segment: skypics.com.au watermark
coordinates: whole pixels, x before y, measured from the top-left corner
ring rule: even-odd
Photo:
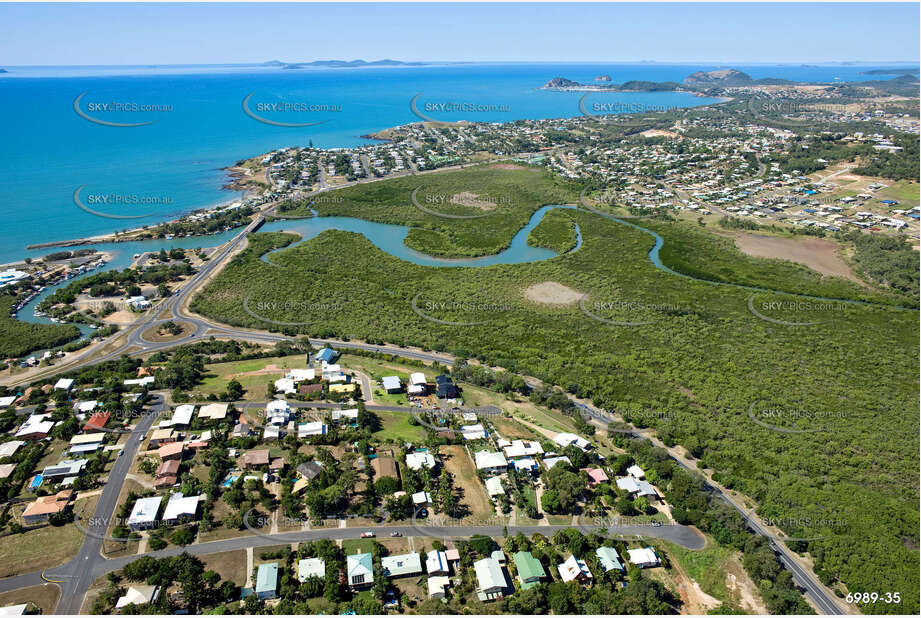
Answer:
[[[158,119],[152,119],[133,122],[122,122],[115,118],[123,118],[125,114],[144,114],[148,116],[154,114],[172,112],[174,107],[170,104],[158,104],[133,101],[87,101],[83,110],[83,98],[88,94],[84,91],[73,100],[73,108],[76,114],[87,121],[103,126],[128,128],[146,126],[156,123]],[[105,119],[104,116],[110,116],[110,119]]]
[[[750,312],[761,320],[785,326],[811,326],[820,324],[828,320],[816,320],[810,319],[818,316],[827,317],[833,314],[842,312],[847,309],[847,304],[839,301],[827,301],[815,299],[799,300],[777,300],[756,302],[756,294],[752,294],[747,300],[747,305]],[[789,319],[782,319],[774,316],[782,316]],[[793,317],[800,318],[794,321]],[[803,321],[804,317],[809,321]]]
[[[260,321],[281,326],[290,326],[307,325],[315,322],[325,314],[342,311],[344,304],[337,302],[312,302],[287,298],[280,299],[271,297],[257,297],[255,292],[244,298],[243,308],[250,316]],[[269,315],[280,315],[308,316],[312,319],[292,321],[274,319]]]
[[[419,92],[410,101],[411,112],[417,117],[424,121],[439,124],[446,124],[453,121],[435,118],[428,114],[462,113],[469,114],[494,113],[507,113],[511,111],[508,104],[489,102],[484,103],[469,101],[429,101],[419,102],[423,93]]]
[[[162,207],[170,207],[174,205],[174,201],[171,196],[161,195],[149,195],[134,193],[100,192],[83,194],[86,185],[82,185],[73,192],[72,199],[75,205],[82,210],[99,217],[113,219],[137,219],[149,217],[160,213],[150,212],[149,208]],[[147,212],[140,214],[124,214],[124,209],[129,209],[142,206]],[[122,209],[122,212],[103,212],[97,208]]]
[[[761,400],[753,402],[748,408],[748,417],[757,424],[772,431],[789,434],[803,434],[824,432],[831,430],[828,426],[830,422],[848,418],[847,413],[843,411],[809,410],[794,407],[773,405]],[[785,422],[794,426],[782,426]]]
[[[452,318],[458,313],[479,317],[500,312],[510,311],[514,308],[506,303],[486,302],[474,300],[467,301],[447,300],[421,300],[421,291],[411,301],[412,310],[422,318],[437,324],[452,326],[471,326],[484,324],[489,320],[461,321],[443,319],[435,316],[449,314]]]
[[[339,113],[343,111],[342,106],[338,104],[309,102],[310,101],[288,101],[252,100],[256,93],[252,92],[242,99],[241,105],[243,113],[249,117],[264,124],[280,127],[304,127],[320,125],[329,122],[329,118],[318,119],[314,117],[304,116],[308,114],[316,114]]]
[[[668,313],[681,312],[681,307],[667,303],[653,303],[642,301],[620,299],[588,302],[588,295],[583,295],[579,301],[580,310],[587,316],[596,321],[606,324],[617,326],[637,326],[653,324],[655,320],[644,319],[640,320],[615,320],[598,315],[599,312],[611,312],[632,314],[644,318],[649,317],[649,313]]]
[[[762,117],[813,114],[830,114],[843,115],[849,113],[848,107],[844,105],[812,100],[754,98],[749,100],[748,109],[753,113]]]
[[[586,94],[579,99],[578,106],[581,113],[585,116],[594,118],[608,115],[621,114],[636,114],[670,112],[681,108],[675,106],[656,104],[650,104],[639,102],[626,102],[622,101],[606,102],[597,102],[588,103],[587,100],[590,94]]]
[[[437,193],[420,193],[422,187],[416,187],[410,195],[410,201],[416,208],[425,213],[434,216],[449,219],[476,219],[488,216],[496,209],[503,206],[511,205],[513,201],[510,195],[497,196],[477,194],[469,191],[455,194]],[[446,205],[454,205],[483,210],[482,214],[466,215],[452,214],[440,212],[431,208]]]

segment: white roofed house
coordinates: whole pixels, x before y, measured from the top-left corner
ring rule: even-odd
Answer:
[[[413,395],[424,395],[427,390],[427,384],[425,375],[420,372],[411,373],[407,389],[407,393]]]
[[[333,410],[331,413],[331,417],[333,421],[346,423],[357,422],[358,414],[358,408],[353,408],[351,409]]]
[[[51,418],[49,414],[33,414],[26,419],[14,436],[18,438],[38,440],[45,437],[51,432],[56,423],[47,419]]]
[[[430,505],[433,501],[432,497],[430,493],[426,491],[421,491],[411,494],[412,501],[415,506],[426,506]]]
[[[498,599],[503,597],[508,587],[508,584],[501,566],[498,561],[492,558],[484,558],[474,563],[474,568],[477,579],[477,595],[480,600],[485,601]]]
[[[325,435],[328,429],[326,424],[319,422],[305,422],[297,425],[297,432],[298,438],[303,438],[313,436]]]
[[[450,568],[445,551],[431,550],[426,554],[426,572],[430,575],[445,575],[449,573]]]
[[[384,376],[381,380],[382,385],[384,389],[387,393],[398,393],[402,391],[402,384],[398,376]]]
[[[154,497],[142,498],[137,499],[133,507],[130,515],[126,522],[129,528],[133,531],[137,531],[157,527],[158,523],[157,518],[162,500],[162,496],[152,496]]]
[[[406,454],[405,458],[407,467],[413,470],[420,470],[424,468],[431,470],[437,466],[437,461],[433,455],[427,451],[421,452],[417,451],[415,452]]]
[[[229,406],[227,403],[213,403],[201,406],[198,413],[198,417],[213,420],[221,420],[226,418]]]
[[[72,387],[74,383],[74,379],[65,378],[61,378],[55,383],[54,388],[56,390],[60,390],[69,391]]]
[[[655,550],[651,547],[645,547],[647,548],[633,549],[626,550],[628,551],[628,561],[640,568],[648,568],[658,566],[660,562]]]
[[[497,476],[493,476],[488,478],[484,481],[489,498],[494,498],[506,494],[506,491],[502,484],[501,478]]]
[[[562,448],[570,445],[574,445],[584,451],[590,449],[592,444],[584,438],[575,434],[567,432],[563,432],[556,435],[552,440]]]
[[[565,561],[558,565],[558,571],[563,582],[578,581],[585,585],[590,584],[593,577],[585,561],[578,559],[573,554]]]
[[[183,404],[176,407],[170,420],[159,423],[161,427],[185,427],[189,425],[195,410],[195,406],[190,404]]]
[[[326,572],[325,561],[320,558],[305,558],[298,561],[298,581],[304,583],[309,577],[316,577],[324,580]]]
[[[185,496],[181,493],[175,493],[170,496],[165,508],[162,519],[166,523],[170,525],[178,523],[181,519],[186,518],[193,520],[197,519],[198,509],[202,496]]]
[[[290,417],[290,405],[287,401],[281,400],[273,400],[267,404],[265,413],[267,423],[275,425],[281,425],[287,423]]]
[[[509,459],[513,459],[517,458],[543,454],[544,450],[540,444],[536,441],[514,440],[509,445],[504,447],[505,454]]]
[[[508,463],[504,455],[499,452],[494,452],[480,451],[474,454],[474,462],[478,470],[482,471],[486,474],[499,474],[508,470]]]
[[[659,497],[657,492],[653,486],[646,481],[636,479],[631,476],[618,478],[615,482],[618,488],[628,493],[634,497],[644,497],[651,500],[655,500]]]
[[[487,436],[487,432],[482,424],[474,424],[474,425],[461,426],[461,432],[465,440],[470,440],[485,439]]]
[[[297,393],[297,389],[295,381],[289,378],[280,378],[274,382],[274,389],[276,393],[293,394]]]
[[[634,464],[627,469],[627,473],[631,476],[636,479],[644,479],[645,475],[644,471],[638,466]]]

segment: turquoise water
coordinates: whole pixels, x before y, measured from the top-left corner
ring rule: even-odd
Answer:
[[[584,93],[539,91],[549,79],[560,76],[586,82],[605,72],[618,82],[630,80],[679,81],[694,71],[717,68],[703,65],[615,64],[466,64],[399,68],[286,70],[257,66],[135,68],[129,67],[7,67],[11,73],[0,75],[0,112],[6,120],[0,147],[0,217],[0,263],[44,255],[52,250],[25,251],[25,245],[101,234],[173,218],[188,211],[228,201],[236,195],[221,188],[228,179],[222,169],[241,159],[289,145],[341,147],[369,143],[360,136],[377,130],[419,120],[410,109],[410,99],[422,92],[416,106],[424,111],[427,104],[468,103],[490,106],[487,111],[450,112],[426,111],[427,115],[442,120],[473,120],[497,122],[528,118],[559,118],[579,115],[578,102]],[[754,77],[774,76],[800,80],[849,81],[867,79],[859,73],[874,66],[739,66]],[[120,222],[83,212],[72,201],[73,192],[83,185],[83,195],[113,193],[161,200],[156,206],[96,207],[103,211],[152,216]],[[316,121],[324,124],[297,128],[272,126],[256,121],[242,112],[242,100],[252,92],[253,102],[338,106],[338,111],[265,113],[261,115],[281,121]],[[628,106],[689,107],[713,101],[684,93],[591,93],[589,103],[596,100]],[[160,106],[157,112],[91,112],[91,104],[116,103]],[[83,93],[78,107],[89,115],[113,122],[156,122],[146,126],[126,128],[101,126],[79,117],[73,103]]]
[[[402,260],[423,266],[446,267],[482,267],[503,264],[518,264],[546,260],[557,256],[556,252],[548,249],[529,246],[526,241],[529,234],[540,222],[548,211],[555,208],[573,209],[575,207],[549,205],[540,208],[534,212],[525,226],[515,234],[508,247],[496,254],[473,258],[448,259],[434,257],[414,250],[403,244],[410,228],[400,225],[384,224],[346,217],[322,217],[292,221],[277,221],[263,226],[260,231],[293,231],[304,237],[295,244],[265,254],[262,259],[270,263],[272,254],[311,239],[327,230],[341,230],[363,234],[378,248]],[[581,233],[577,244],[581,247]]]

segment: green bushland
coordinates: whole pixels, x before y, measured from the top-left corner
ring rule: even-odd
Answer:
[[[500,169],[487,166],[477,166],[435,174],[423,174],[347,187],[328,194],[337,198],[311,204],[312,197],[304,199],[299,207],[286,210],[285,215],[298,216],[310,214],[309,207],[315,208],[320,216],[350,216],[383,223],[406,225],[412,228],[404,242],[413,249],[439,257],[469,257],[495,254],[508,247],[513,237],[526,223],[535,210],[544,205],[576,203],[580,188],[574,184],[565,182],[540,168]],[[451,202],[451,198],[464,192],[475,194],[482,201],[493,200],[495,206],[487,210]],[[474,219],[450,219],[428,214],[412,205],[411,195],[418,187],[417,202],[428,210],[451,215],[478,216]]]
[[[62,345],[80,337],[80,331],[76,326],[67,324],[41,324],[24,322],[10,317],[10,311],[15,302],[15,298],[10,295],[1,295],[0,300],[0,357],[17,357],[25,355],[33,351]]]
[[[838,303],[832,308],[758,309],[770,317],[793,322],[820,321],[809,327],[785,326],[760,319],[748,311],[749,290],[681,278],[655,268],[647,258],[654,241],[649,234],[587,212],[567,211],[583,233],[581,250],[542,262],[481,268],[435,268],[406,263],[377,249],[362,235],[334,230],[273,255],[269,265],[258,256],[296,237],[289,234],[254,234],[249,245],[193,302],[193,310],[237,326],[276,329],[289,333],[409,345],[449,352],[536,377],[653,426],[667,445],[682,444],[723,484],[754,499],[761,514],[779,522],[789,536],[823,537],[797,546],[811,554],[823,579],[844,581],[851,590],[900,590],[905,601],[899,606],[873,608],[878,611],[916,612],[918,607],[918,389],[918,312],[877,305]],[[681,251],[673,253],[695,266],[720,265],[723,276],[738,275],[754,285],[782,284],[786,288],[831,296],[838,282],[818,280],[776,261],[747,258],[734,267],[735,250],[700,233],[682,233],[678,225],[651,223],[670,242],[681,241]],[[618,326],[592,319],[575,306],[544,306],[525,299],[522,290],[542,281],[555,281],[589,295],[586,307],[597,317],[624,322],[650,322],[634,326]],[[759,416],[762,408],[782,411],[765,423],[803,433],[778,432],[753,421],[748,411],[755,403]],[[244,312],[243,301],[264,303],[259,315],[272,320],[307,323],[280,327]],[[803,300],[786,294],[758,293],[756,303]],[[467,325],[448,325],[427,320],[412,309],[413,298],[419,311],[435,319]]]
[[[527,239],[527,244],[531,246],[550,249],[561,255],[572,250],[577,246],[578,238],[574,221],[565,209],[555,209],[546,213],[538,225],[532,230]]]
[[[660,258],[665,265],[678,272],[709,281],[728,282],[813,296],[907,306],[918,306],[917,298],[885,289],[870,289],[845,279],[825,276],[803,265],[785,260],[760,258],[746,255],[736,247],[732,239],[713,234],[708,231],[677,222],[649,219],[641,222],[642,226],[658,233],[665,240],[660,252]]]

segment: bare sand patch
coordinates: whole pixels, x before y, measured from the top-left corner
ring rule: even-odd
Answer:
[[[652,129],[644,131],[639,134],[644,137],[663,137],[676,138],[680,135],[671,131],[656,129]]]
[[[742,234],[735,237],[735,244],[744,253],[751,256],[787,260],[802,264],[824,275],[843,278],[863,285],[867,284],[856,276],[838,254],[839,245],[831,240],[819,238],[790,238],[752,234]]]
[[[495,169],[516,170],[523,169],[527,169],[523,166],[515,164],[503,163],[497,163],[489,166],[489,167]]]
[[[531,301],[542,304],[555,305],[571,305],[576,303],[583,295],[582,293],[559,283],[551,281],[547,281],[531,285],[523,291],[525,295]]]

